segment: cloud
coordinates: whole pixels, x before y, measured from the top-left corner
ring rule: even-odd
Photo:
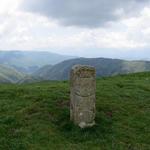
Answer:
[[[107,14],[106,13],[102,14],[106,17],[106,20],[99,21],[96,17],[92,18],[97,11],[97,16],[100,15],[95,4],[95,12],[89,11],[89,13],[92,13],[90,18],[87,12],[80,15],[80,10],[78,15],[76,15],[77,21],[87,15],[87,22],[89,23],[83,22],[82,23],[72,22],[74,18],[73,14],[67,14],[68,10],[61,14],[64,8],[61,9],[58,16],[53,16],[49,13],[51,6],[46,7],[44,2],[37,0],[35,5],[35,1],[31,0],[24,3],[24,8],[31,10],[29,11],[23,11],[19,4],[21,0],[2,0],[4,5],[0,5],[0,50],[46,50],[54,52],[63,54],[83,56],[92,57],[96,57],[131,58],[146,58],[150,57],[150,5],[146,5],[148,1],[138,1],[132,0],[124,2],[125,1],[118,0],[118,3],[116,4],[117,1],[110,0],[110,4],[114,2]],[[67,8],[72,10],[73,6],[77,6],[73,9],[76,9],[82,10],[83,5],[81,5],[81,1],[84,5],[85,0],[76,0],[73,5],[73,0],[68,0],[68,4]],[[57,7],[52,10],[58,12],[58,5],[55,4],[58,0],[55,0],[53,6]],[[56,23],[55,19],[65,25],[75,25],[67,27]],[[109,25],[109,27],[102,27],[102,25],[106,24],[111,21],[112,21]],[[81,27],[86,25],[90,28],[80,28],[75,26],[79,26]],[[109,19],[108,14],[115,16],[118,16]],[[91,7],[86,5],[86,8],[84,8],[84,12]],[[91,17],[93,20],[92,24],[89,24],[90,20]],[[60,0],[59,4],[63,2],[65,0]],[[102,7],[99,7],[99,11],[101,12]],[[90,0],[95,3],[97,2],[93,0]],[[78,1],[80,5],[76,5]],[[121,8],[124,3],[124,6],[121,10]],[[132,9],[131,8],[135,8],[131,11],[128,11]],[[36,13],[30,13],[30,11],[34,12]],[[105,0],[104,4],[108,1]],[[100,0],[96,4],[98,5]],[[93,6],[91,3],[93,10],[94,10]],[[40,12],[43,15],[39,15]],[[10,3],[12,7],[10,8]],[[63,6],[65,4],[60,4]],[[71,17],[66,17],[68,15]],[[48,0],[52,2],[52,0]],[[130,4],[127,6],[125,5]]]
[[[5,13],[11,13],[15,11],[15,10],[21,2],[23,0],[1,0],[0,3],[0,15],[4,14]]]
[[[59,22],[64,25],[68,26],[93,27],[97,27],[105,25],[110,22],[115,21],[123,17],[129,17],[127,16],[137,15],[138,11],[146,5],[150,0],[24,0],[22,4],[23,9],[36,13],[47,16],[47,17],[56,19]]]

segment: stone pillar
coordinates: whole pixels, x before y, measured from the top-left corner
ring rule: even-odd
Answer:
[[[95,72],[95,68],[94,68],[90,66],[76,65],[72,68],[70,77],[71,89],[71,95],[70,114],[70,119],[77,125],[82,128],[89,127],[93,126],[95,123],[94,118],[95,120],[95,102],[96,98],[95,97],[96,85]]]

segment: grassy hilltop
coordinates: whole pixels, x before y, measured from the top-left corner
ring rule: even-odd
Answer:
[[[57,82],[48,82],[19,85],[9,85],[11,84],[0,85],[0,150],[74,150],[150,150],[150,73],[136,73],[138,74],[133,74],[97,79],[97,90],[96,94],[97,98],[96,105],[97,109],[96,118],[96,126],[89,129],[80,129],[72,124],[69,120],[69,85],[67,81]]]

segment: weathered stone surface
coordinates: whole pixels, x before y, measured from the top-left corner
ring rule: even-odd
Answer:
[[[70,114],[70,118],[74,123],[78,125],[82,128],[93,126],[95,123],[94,118],[95,120],[95,90],[96,92],[95,68],[94,68],[90,66],[76,65],[72,68],[70,77],[71,91],[71,95]]]

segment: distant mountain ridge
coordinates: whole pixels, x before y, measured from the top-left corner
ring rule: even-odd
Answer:
[[[62,55],[49,52],[35,51],[0,51],[0,64],[1,64],[14,67],[17,70],[24,73],[28,73],[29,74],[34,72],[40,68],[41,67],[45,65],[50,65],[48,64],[54,65],[63,61],[66,60],[71,59],[76,57],[70,56]]]
[[[99,58],[79,58],[69,59],[71,57],[64,57],[59,60],[57,60],[58,62],[63,59],[68,59],[61,62],[54,65],[48,64],[50,65],[43,65],[41,64],[45,64],[46,61],[53,61],[47,58],[51,59],[50,54],[49,52],[47,57],[43,55],[47,55],[47,52],[43,54],[43,52],[39,53],[38,51],[35,55],[30,56],[29,58],[25,56],[31,55],[34,52],[27,52],[27,55],[24,56],[22,52],[9,52],[11,53],[0,52],[0,83],[28,83],[37,82],[45,80],[68,80],[69,78],[70,71],[72,67],[73,66],[78,64],[83,65],[88,65],[92,66],[96,68],[96,73],[97,77],[113,76],[119,74],[126,74],[130,73],[141,72],[150,71],[150,61],[128,61],[119,59]],[[36,61],[39,66],[36,66]],[[44,56],[39,56],[39,54],[41,54]],[[37,54],[36,58],[33,57]],[[48,60],[44,60],[44,58],[46,59]]]
[[[150,61],[128,61],[117,59],[98,58],[76,58],[78,59],[73,59],[64,61],[53,66],[52,67],[46,66],[43,68],[42,68],[33,74],[33,76],[38,76],[46,80],[65,80],[69,79],[70,70],[72,67],[72,66],[77,64],[94,66],[96,69],[96,73],[97,77],[112,76],[112,75],[123,74],[131,73],[140,72],[150,71]],[[40,71],[41,69],[41,73]]]

